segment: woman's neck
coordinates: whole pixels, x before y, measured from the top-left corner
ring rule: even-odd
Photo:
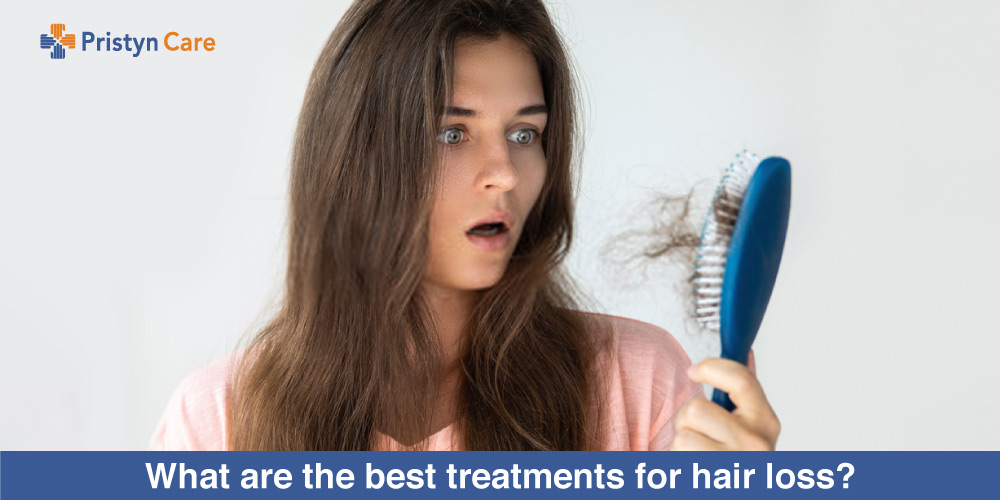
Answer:
[[[461,345],[462,335],[475,303],[477,292],[473,290],[456,290],[425,282],[424,287],[425,295],[434,320],[443,353],[441,363],[442,375],[449,379],[456,375],[460,369]]]
[[[432,434],[437,432],[453,422],[455,415],[456,392],[462,376],[461,354],[462,335],[475,303],[477,292],[473,291],[452,289],[425,282],[424,287],[425,296],[432,315],[442,351],[442,357],[439,361],[440,371],[440,384],[437,388],[435,409],[430,426]]]

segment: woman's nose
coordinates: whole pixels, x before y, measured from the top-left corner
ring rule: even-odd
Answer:
[[[482,143],[482,149],[480,153],[480,169],[477,181],[477,186],[483,189],[498,189],[502,191],[508,191],[514,188],[519,180],[517,168],[512,159],[509,145],[505,135]]]

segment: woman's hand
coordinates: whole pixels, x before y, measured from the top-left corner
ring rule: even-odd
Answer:
[[[679,410],[675,420],[675,434],[671,449],[677,451],[728,450],[773,451],[780,431],[780,422],[767,400],[759,381],[747,367],[737,362],[720,358],[710,358],[690,367],[687,375],[695,382],[708,384],[727,392],[736,409],[731,413],[710,400],[700,398],[690,401]]]

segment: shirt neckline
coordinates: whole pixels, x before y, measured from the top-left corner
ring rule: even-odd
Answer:
[[[452,422],[425,438],[428,445],[427,450],[451,450],[452,446],[450,442],[452,435],[452,431],[456,422]],[[402,446],[396,439],[389,435],[378,431],[375,431],[384,445],[384,449],[400,449]]]

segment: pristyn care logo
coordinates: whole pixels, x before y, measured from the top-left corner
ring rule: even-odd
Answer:
[[[65,49],[71,49],[75,48],[76,39],[74,34],[64,34],[65,28],[65,24],[50,24],[50,34],[41,34],[40,39],[40,45],[42,49],[51,49],[50,54],[50,59],[64,59],[66,55]]]
[[[127,52],[136,57],[145,52],[158,52],[159,46],[159,39],[155,37],[135,37],[128,34],[122,36],[113,36],[109,30],[105,37],[97,36],[93,32],[86,31],[81,34],[81,51],[86,52],[89,44],[98,52]],[[172,31],[163,36],[163,44],[168,51],[175,52],[211,52],[215,50],[215,39],[211,37],[183,37],[178,32]],[[42,49],[51,50],[50,55],[51,59],[65,59],[66,55],[65,49],[73,49],[76,45],[76,36],[72,34],[65,34],[65,24],[51,24],[50,29],[50,34],[41,34],[40,45]]]

